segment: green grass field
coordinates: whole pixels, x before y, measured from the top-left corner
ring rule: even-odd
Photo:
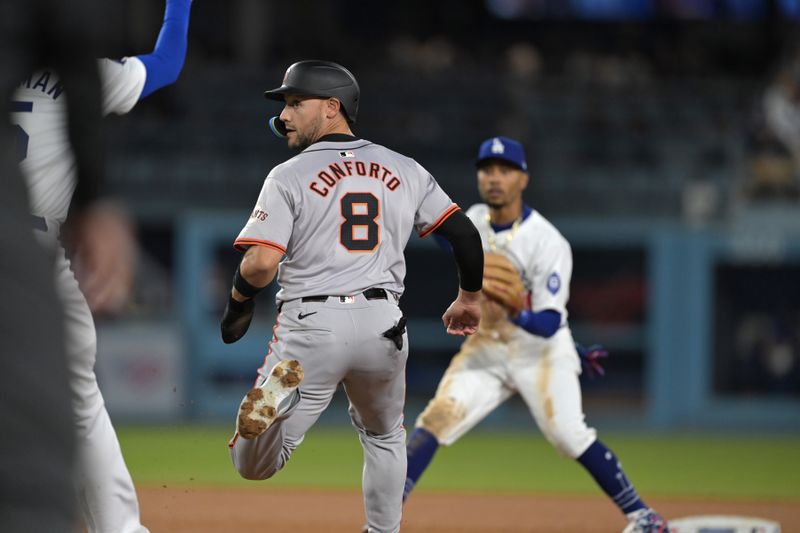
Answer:
[[[636,434],[608,433],[602,439],[620,458],[626,471],[641,493],[657,496],[777,499],[800,499],[800,436],[701,435],[679,434]],[[441,448],[419,485],[420,490],[445,491],[596,493],[594,482],[576,462],[561,458],[541,436],[533,433],[507,433],[476,431],[449,448]],[[120,427],[118,431],[125,456],[133,477],[138,484],[162,486],[208,486],[252,484],[239,478],[231,465],[227,450],[230,428],[217,426],[145,427]],[[269,482],[269,486],[354,489],[360,487],[361,449],[354,431],[347,429],[313,428],[286,468]]]

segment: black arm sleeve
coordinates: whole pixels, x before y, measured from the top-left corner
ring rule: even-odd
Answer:
[[[434,234],[442,237],[450,243],[458,268],[461,288],[467,291],[479,291],[482,287],[484,257],[480,235],[471,220],[460,210],[452,214],[435,230]]]

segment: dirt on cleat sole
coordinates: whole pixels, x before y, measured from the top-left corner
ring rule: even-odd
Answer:
[[[249,440],[256,438],[267,430],[278,417],[278,407],[281,401],[294,391],[303,380],[304,374],[302,367],[298,361],[293,360],[279,362],[272,370],[269,376],[261,386],[250,390],[241,403],[237,423],[237,429],[242,438]]]

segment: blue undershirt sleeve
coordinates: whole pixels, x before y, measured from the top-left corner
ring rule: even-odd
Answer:
[[[517,317],[512,320],[513,323],[521,327],[531,334],[547,338],[553,336],[560,326],[561,320],[561,316],[559,312],[551,309],[535,312],[528,310],[521,311]]]
[[[157,90],[173,83],[177,80],[183,66],[186,54],[189,19],[191,0],[167,0],[164,21],[153,52],[149,54],[137,56],[142,62],[146,69],[146,78],[143,90],[139,98],[141,100]]]

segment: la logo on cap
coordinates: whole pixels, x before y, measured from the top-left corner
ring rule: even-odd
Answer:
[[[505,150],[505,146],[499,138],[494,138],[492,142],[491,151],[492,153],[497,154],[503,154]]]

